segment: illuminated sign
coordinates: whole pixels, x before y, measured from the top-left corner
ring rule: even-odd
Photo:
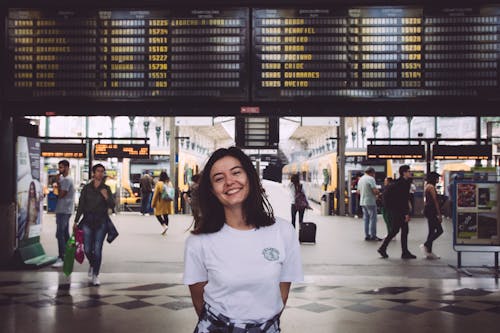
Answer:
[[[68,158],[86,158],[86,144],[58,143],[45,143],[41,142],[41,157]]]
[[[433,159],[438,160],[488,160],[492,159],[492,145],[462,145],[458,146],[446,145],[434,145],[432,149]]]
[[[98,143],[94,145],[94,159],[120,158],[148,159],[150,158],[150,148],[148,144],[106,144]]]
[[[370,159],[425,159],[425,147],[422,145],[367,145],[367,157]]]

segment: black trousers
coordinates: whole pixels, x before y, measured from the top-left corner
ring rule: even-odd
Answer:
[[[409,253],[408,246],[408,237],[409,229],[408,222],[405,221],[405,214],[401,213],[395,212],[388,210],[388,214],[390,223],[391,224],[391,228],[390,232],[384,240],[380,248],[385,250],[392,239],[398,234],[401,228],[401,242],[402,254]]]
[[[163,214],[165,215],[156,215],[157,220],[158,220],[161,225],[167,225],[168,227],[169,219],[168,214]]]
[[[443,232],[443,229],[436,215],[432,215],[430,216],[426,216],[428,222],[428,226],[429,230],[427,239],[424,245],[428,250],[430,252],[432,252],[432,247],[433,241],[437,239]]]
[[[297,209],[296,205],[292,203],[291,208],[291,213],[292,221],[291,221],[294,228],[296,227],[296,217],[297,211],[299,214],[299,226],[301,226],[303,222],[304,215],[305,209],[300,209],[302,210]]]

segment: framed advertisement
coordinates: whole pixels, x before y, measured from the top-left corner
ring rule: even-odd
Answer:
[[[487,252],[500,252],[500,202],[498,197],[500,193],[500,183],[480,180],[475,181],[469,180],[460,180],[454,183],[454,212],[453,216],[454,230],[453,244],[456,251]]]

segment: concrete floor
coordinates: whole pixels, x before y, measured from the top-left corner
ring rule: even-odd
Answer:
[[[399,240],[394,240],[388,248],[389,260],[381,259],[376,251],[380,243],[364,241],[363,226],[361,219],[333,216],[319,216],[316,209],[306,213],[306,220],[318,223],[317,243],[301,245],[306,283],[292,286],[289,302],[282,318],[282,330],[287,333],[310,332],[467,332],[475,330],[482,332],[497,332],[500,325],[500,289],[492,268],[493,254],[469,253],[463,255],[463,265],[470,266],[465,273],[454,269],[457,257],[452,248],[452,221],[444,221],[445,233],[435,242],[434,251],[442,259],[430,261],[423,258],[417,246],[426,238],[427,221],[418,218],[411,221],[409,239],[409,249],[420,258],[413,260],[402,260]],[[100,288],[88,285],[86,274],[88,264],[75,264],[75,272],[68,278],[58,270],[48,267],[33,271],[0,271],[0,332],[192,332],[196,322],[187,287],[181,284],[184,240],[188,235],[191,218],[186,215],[171,215],[169,233],[164,237],[160,235],[161,227],[153,216],[142,216],[138,213],[123,213],[113,218],[120,234],[115,242],[104,246]],[[277,215],[289,219],[289,205],[285,189],[279,184],[265,182],[264,186]],[[41,239],[46,252],[53,255],[57,253],[55,234],[55,215],[45,214]],[[379,238],[385,235],[385,226],[379,216],[378,231]]]

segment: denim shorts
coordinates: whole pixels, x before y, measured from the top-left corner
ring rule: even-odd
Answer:
[[[227,317],[221,314],[207,304],[205,304],[196,327],[193,333],[277,333],[281,332],[280,325],[279,314],[264,323],[234,323]]]

